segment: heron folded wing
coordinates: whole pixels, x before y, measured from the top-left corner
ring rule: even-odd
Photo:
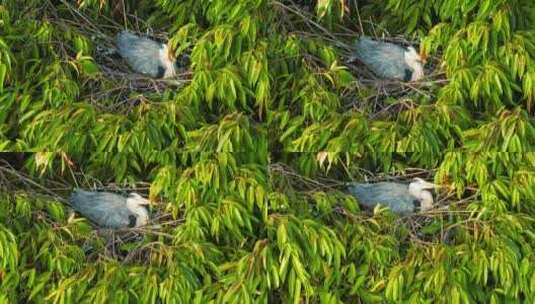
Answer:
[[[409,67],[405,62],[405,49],[394,44],[372,40],[366,37],[361,37],[355,45],[355,57],[365,64],[379,77],[397,79],[403,80],[405,77],[405,70]]]
[[[162,44],[146,38],[140,37],[128,32],[123,31],[117,35],[117,44],[120,55],[124,58],[135,71],[144,74],[154,77],[157,77],[159,73],[159,68],[161,68],[160,55],[160,49],[162,48]]]
[[[105,227],[117,229],[122,228],[131,227],[135,226],[136,219],[136,215],[134,214],[128,209],[125,207],[123,208],[115,208],[106,213],[104,217],[100,220],[103,227]],[[133,221],[134,225],[131,225]]]
[[[72,194],[70,199],[72,207],[81,214],[102,227],[111,228],[118,228],[127,227],[130,221],[128,216],[135,215],[126,206],[126,199],[120,195],[112,193],[102,192],[93,192],[80,190],[76,190]]]
[[[402,80],[404,80],[406,71],[407,70],[413,71],[405,62],[405,49],[398,46],[391,44],[381,46],[378,52],[382,56],[377,56],[377,60],[372,63],[374,69],[381,71],[381,76],[387,78]]]
[[[380,182],[382,183],[368,184],[362,184],[356,183],[351,185],[349,188],[350,193],[356,197],[361,204],[369,208],[373,208],[378,204],[380,204],[391,209],[393,213],[402,214],[413,213],[414,207],[413,203],[414,197],[408,193],[408,186],[403,184],[386,182]]]

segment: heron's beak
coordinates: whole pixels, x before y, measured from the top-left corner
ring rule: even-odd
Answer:
[[[422,64],[426,65],[425,64],[427,63],[428,55],[423,53],[424,52],[420,52],[420,55],[419,53],[421,60]]]
[[[432,183],[424,181],[423,183],[422,181],[422,188],[425,189],[430,189],[441,188],[442,186]]]
[[[151,204],[150,200],[146,199],[144,199],[139,203],[142,205],[143,205],[147,206]]]
[[[131,193],[129,198],[135,200],[138,205],[149,205],[151,204],[149,199],[147,199],[136,193]]]
[[[168,44],[167,49],[168,50],[167,53],[168,57],[171,62],[174,62],[176,60],[175,53],[169,46]]]

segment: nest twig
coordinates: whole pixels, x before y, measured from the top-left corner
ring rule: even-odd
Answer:
[[[287,178],[291,183],[294,188],[302,191],[323,190],[332,190],[340,187],[346,184],[345,182],[338,181],[324,177],[323,178],[319,177],[315,179],[304,176],[298,173],[287,165],[282,163],[273,163],[268,166],[268,170],[271,177],[272,176],[281,175]]]

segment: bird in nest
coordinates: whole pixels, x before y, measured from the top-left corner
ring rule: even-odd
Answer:
[[[70,203],[73,208],[81,214],[89,219],[100,227],[105,228],[117,229],[131,227],[138,227],[146,225],[149,220],[149,213],[145,206],[149,205],[149,201],[138,194],[134,192],[125,197],[118,194],[107,192],[84,191],[84,190],[77,189],[71,194]]]
[[[427,211],[433,208],[433,196],[431,190],[440,186],[428,182],[420,178],[414,178],[409,184],[390,182],[366,183],[351,183],[348,188],[349,192],[366,208],[373,209],[376,205],[380,204],[390,209],[395,213],[401,215],[407,215],[412,214],[418,211]]]
[[[421,80],[424,76],[424,71],[423,67],[426,62],[426,56],[418,54],[414,47],[410,46],[406,48],[392,43],[374,40],[366,36],[361,36],[355,43],[353,53],[349,61],[358,60],[363,63],[376,75],[381,78],[388,79],[394,79],[407,82]]]
[[[119,53],[127,62],[134,71],[155,78],[169,78],[175,76],[179,67],[178,62],[174,55],[166,44],[154,41],[148,38],[138,36],[128,31],[122,31],[117,34],[116,41]]]

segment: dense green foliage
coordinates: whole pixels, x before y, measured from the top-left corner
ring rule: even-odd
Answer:
[[[16,169],[0,162],[0,303],[528,303],[535,302],[535,5],[532,0],[319,0],[315,1],[227,0],[120,0],[0,0],[0,150],[5,151],[32,151]],[[73,187],[121,190],[135,189],[150,197],[153,222],[149,227],[109,233],[98,231],[85,219],[71,214],[66,199]],[[422,51],[431,56],[425,81],[409,84],[376,81],[357,63],[347,63],[352,41],[361,33],[420,43]],[[357,201],[344,192],[343,182],[368,178],[376,180],[420,175],[442,185],[437,209],[427,214],[398,218],[386,209],[362,211]],[[177,56],[189,55],[189,62],[176,81],[148,79],[130,74],[123,61],[106,52],[119,29],[126,28],[168,38]]]

